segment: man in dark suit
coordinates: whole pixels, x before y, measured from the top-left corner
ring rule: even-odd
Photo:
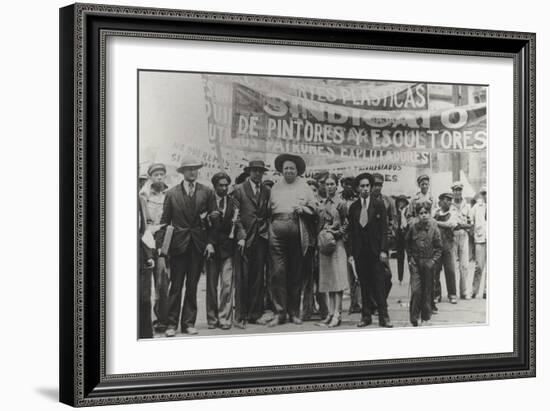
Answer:
[[[369,197],[374,178],[368,173],[363,173],[356,177],[355,181],[359,194],[358,200],[351,204],[348,215],[349,221],[348,227],[351,245],[351,252],[350,263],[355,264],[361,287],[362,309],[362,318],[357,327],[364,327],[372,324],[372,309],[369,303],[369,296],[372,296],[377,305],[379,316],[379,326],[392,328],[388,313],[385,289],[384,267],[388,258],[387,220],[386,209],[383,201]]]
[[[228,196],[228,189],[231,183],[231,178],[224,172],[219,172],[214,175],[211,180],[214,188],[217,208],[220,214],[219,218],[220,222],[215,228],[216,250],[214,257],[206,261],[207,288],[206,293],[206,304],[208,328],[213,329],[218,326],[224,330],[231,329],[232,319],[234,279],[233,270],[233,259],[237,243],[240,249],[244,249],[246,235],[238,218],[238,209],[235,205],[232,198]],[[218,282],[219,284],[219,300],[218,297]]]
[[[268,247],[268,206],[270,195],[270,191],[262,182],[263,175],[267,169],[263,160],[252,160],[244,171],[249,174],[245,181],[235,186],[232,196],[236,207],[239,211],[240,221],[246,233],[246,238],[243,251],[237,265],[239,267],[237,280],[236,297],[235,323],[239,328],[244,328],[247,322],[258,323],[263,313],[264,290],[265,292],[264,277],[266,267]]]
[[[181,332],[193,335],[199,333],[194,326],[197,314],[197,287],[204,258],[208,259],[214,257],[214,228],[218,214],[214,192],[209,188],[197,182],[198,172],[203,163],[187,155],[182,161],[182,166],[177,170],[184,175],[183,181],[166,192],[160,224],[164,227],[158,232],[157,241],[157,247],[162,247],[167,226],[173,226],[173,234],[170,244],[168,253],[171,259],[171,282],[168,300],[168,311],[166,336],[172,338],[175,334],[180,315],[182,290],[185,279],[185,294],[181,319]],[[214,226],[210,227],[206,224],[207,217],[214,221]]]

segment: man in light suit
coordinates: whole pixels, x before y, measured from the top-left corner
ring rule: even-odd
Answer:
[[[268,205],[271,191],[262,182],[263,176],[267,169],[263,160],[252,160],[244,170],[248,175],[245,181],[235,186],[232,195],[235,206],[239,211],[240,222],[246,234],[244,249],[237,260],[236,279],[236,288],[235,325],[240,328],[245,328],[247,323],[259,323],[263,314],[265,285],[264,276],[266,269],[268,246]]]
[[[181,332],[193,335],[199,333],[194,326],[197,314],[197,287],[205,256],[208,259],[213,257],[215,240],[214,229],[219,215],[216,204],[214,192],[209,188],[197,182],[198,170],[202,167],[202,163],[193,157],[187,156],[182,160],[182,164],[178,171],[184,175],[183,181],[166,192],[160,224],[164,227],[157,234],[157,245],[159,253],[162,257],[162,246],[167,226],[172,226],[174,230],[168,253],[171,259],[171,282],[168,300],[168,308],[166,336],[171,338],[175,335],[180,315],[182,291],[185,279],[185,293],[181,318]],[[214,221],[214,225],[210,226],[206,224],[207,217]]]
[[[372,324],[372,308],[368,301],[371,294],[376,303],[379,314],[379,326],[389,328],[393,327],[390,321],[387,308],[385,285],[384,266],[387,262],[388,254],[387,221],[386,208],[382,200],[370,198],[370,191],[375,179],[368,173],[363,173],[356,177],[355,182],[360,196],[350,207],[348,215],[348,226],[351,249],[350,263],[355,264],[361,287],[362,309],[362,318],[357,327],[364,327]]]

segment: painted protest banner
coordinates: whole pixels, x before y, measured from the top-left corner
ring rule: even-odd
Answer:
[[[273,152],[291,152],[302,155],[319,156],[335,159],[361,158],[367,150],[481,151],[486,149],[487,131],[478,125],[485,121],[486,111],[486,103],[435,110],[367,110],[315,101],[280,93],[269,96],[242,85],[234,84],[233,117],[231,139],[222,141],[223,145],[237,145],[249,150]]]
[[[431,84],[415,83],[250,76],[203,75],[209,122],[209,139],[223,160],[225,169],[234,175],[245,166],[250,158],[262,157],[269,165],[277,154],[288,152],[300,155],[305,159],[309,170],[328,169],[378,172],[388,170],[388,189],[393,185],[398,193],[407,187],[414,191],[416,174],[432,170],[432,155],[443,152],[473,153],[486,151],[487,145],[486,102],[457,107],[449,102],[441,103],[435,93],[433,108],[430,104]]]

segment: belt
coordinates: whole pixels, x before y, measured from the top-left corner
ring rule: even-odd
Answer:
[[[298,218],[297,214],[293,213],[277,213],[272,215],[272,220],[297,220]]]

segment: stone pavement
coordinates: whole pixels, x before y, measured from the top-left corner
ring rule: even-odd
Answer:
[[[360,314],[348,314],[349,302],[349,294],[344,293],[342,322],[339,327],[329,329],[315,324],[320,320],[304,321],[302,325],[284,324],[274,327],[250,324],[244,330],[233,326],[230,330],[212,329],[207,329],[205,305],[205,276],[202,274],[198,288],[198,314],[196,326],[200,334],[193,336],[180,333],[178,328],[177,337],[196,338],[202,336],[222,336],[236,334],[252,334],[283,333],[307,331],[315,331],[332,332],[344,329],[357,329],[356,325],[360,320]],[[472,324],[482,324],[486,322],[486,300],[478,296],[478,298],[469,300],[459,300],[457,305],[450,304],[445,296],[440,304],[438,304],[438,313],[432,316],[432,326],[442,326]],[[400,285],[397,279],[396,259],[390,259],[393,275],[392,279],[393,285],[388,298],[388,312],[394,327],[412,327],[409,321],[409,310],[408,305],[410,297],[409,290],[409,275],[406,266],[403,284]],[[376,315],[371,326],[362,329],[366,331],[379,328]],[[443,296],[446,289],[443,272],[441,276]],[[164,334],[155,334],[154,338],[164,338]],[[472,279],[473,271],[473,262],[469,273]]]

